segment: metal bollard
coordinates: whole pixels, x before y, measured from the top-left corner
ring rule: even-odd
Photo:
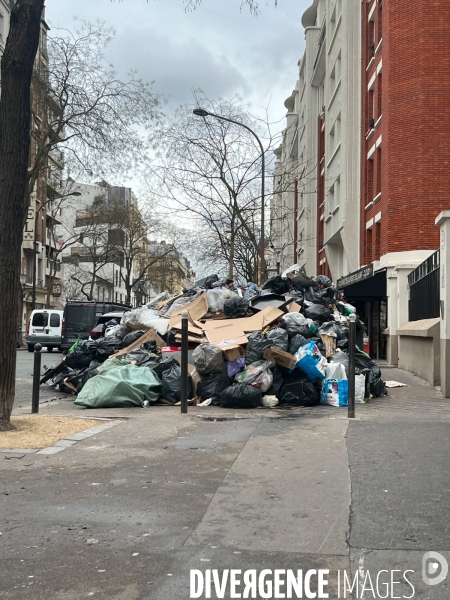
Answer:
[[[188,311],[182,311],[181,315],[182,323],[181,353],[181,413],[187,413],[188,411],[188,335],[188,321],[189,315]]]
[[[32,399],[32,414],[36,414],[39,413],[39,390],[41,374],[40,375],[41,367],[41,355],[42,345],[38,343],[34,345],[34,361],[33,376]]]
[[[348,391],[349,395],[348,402],[348,418],[355,418],[355,359],[356,337],[356,315],[352,313],[349,317],[349,357],[348,380]]]

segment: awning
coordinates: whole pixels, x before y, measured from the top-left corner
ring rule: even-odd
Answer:
[[[344,294],[347,299],[352,300],[360,299],[367,300],[371,298],[376,299],[380,299],[385,298],[387,294],[386,273],[386,269],[383,269],[376,272],[370,277],[338,289],[343,289]]]

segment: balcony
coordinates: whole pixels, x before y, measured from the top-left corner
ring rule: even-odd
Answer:
[[[313,73],[311,81],[311,85],[314,87],[319,87],[321,84],[325,75],[325,64],[326,54],[325,50],[326,32],[326,23],[325,18],[320,31],[318,42],[318,51],[314,62],[313,69]]]
[[[31,275],[25,274],[21,274],[20,277],[21,284],[25,286],[32,286],[33,280]]]

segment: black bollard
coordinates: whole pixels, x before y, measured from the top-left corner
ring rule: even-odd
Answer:
[[[189,316],[188,311],[182,311],[181,315],[182,321],[181,355],[181,413],[187,413],[188,411],[188,336],[188,318]]]
[[[40,375],[41,367],[41,353],[42,345],[38,343],[34,345],[34,361],[33,376],[32,399],[32,413],[35,414],[39,413],[39,390],[41,374]]]
[[[348,403],[348,418],[355,418],[355,359],[356,337],[356,315],[352,313],[349,317],[349,357],[348,380],[348,390],[349,394]]]

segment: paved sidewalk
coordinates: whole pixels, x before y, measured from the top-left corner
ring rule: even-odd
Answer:
[[[329,569],[329,598],[338,598],[338,570],[360,575],[361,581],[383,569],[415,570],[410,576],[417,598],[448,599],[449,593],[447,582],[430,588],[421,582],[421,562],[425,550],[439,551],[450,561],[448,465],[450,402],[416,376],[394,369],[383,369],[384,378],[408,383],[408,387],[390,389],[388,397],[373,400],[369,405],[357,405],[357,419],[348,422],[346,410],[321,406],[312,409],[233,411],[212,407],[190,407],[188,415],[181,415],[177,406],[94,411],[75,407],[71,398],[41,406],[41,414],[123,418],[119,424],[52,455],[28,455],[19,460],[1,458],[0,508],[2,516],[0,554],[0,596],[7,599],[26,598],[68,600],[83,598],[172,600],[189,598],[189,569]],[[396,586],[393,596],[411,596],[411,588],[404,582]],[[27,407],[15,411],[21,415],[30,411]]]

